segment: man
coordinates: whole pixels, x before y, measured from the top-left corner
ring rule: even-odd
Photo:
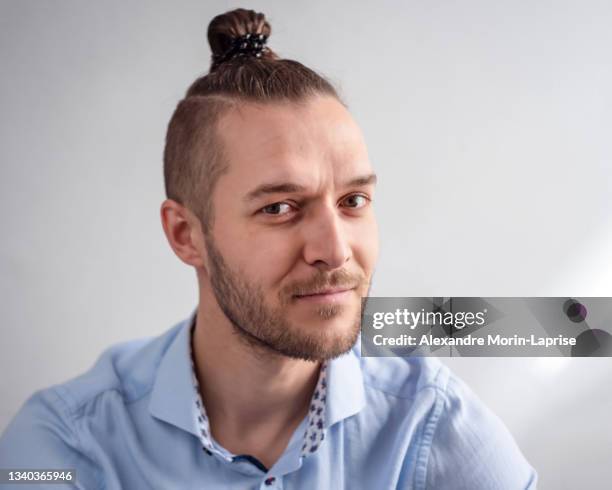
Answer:
[[[535,475],[505,428],[444,366],[430,359],[361,359],[358,346],[362,297],[367,296],[378,251],[377,227],[372,204],[376,180],[360,129],[329,83],[302,65],[279,58],[264,45],[271,30],[263,15],[240,9],[215,18],[208,29],[214,59],[210,74],[195,81],[170,121],[164,162],[167,196],[161,207],[162,227],[175,254],[197,272],[200,302],[191,316],[158,338],[111,347],[88,373],[67,383],[36,393],[21,410],[0,441],[0,468],[76,469],[76,487],[91,489],[283,488],[288,489],[535,489]]]

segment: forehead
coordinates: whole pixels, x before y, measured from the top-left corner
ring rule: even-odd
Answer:
[[[267,180],[288,179],[297,180],[306,185],[311,183],[318,184],[324,179],[343,180],[372,171],[361,131],[344,106],[332,97],[313,97],[299,104],[291,102],[260,104],[247,103],[226,113],[219,122],[218,129],[224,152],[229,165],[228,179],[241,187],[251,187]]]

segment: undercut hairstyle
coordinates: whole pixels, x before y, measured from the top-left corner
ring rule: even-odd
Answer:
[[[219,178],[229,167],[218,130],[218,122],[225,113],[246,103],[268,104],[273,103],[303,103],[313,96],[332,96],[346,107],[333,85],[324,77],[297,61],[281,58],[269,48],[260,44],[256,54],[243,54],[236,50],[237,43],[248,34],[265,43],[271,32],[271,27],[263,14],[252,10],[236,9],[215,17],[208,26],[208,40],[212,53],[209,73],[195,80],[175,110],[168,125],[164,155],[164,179],[166,196],[190,209],[199,219],[204,233],[208,234],[212,228],[214,213],[212,198],[215,185]]]

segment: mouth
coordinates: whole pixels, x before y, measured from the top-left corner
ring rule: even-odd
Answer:
[[[350,296],[356,288],[340,287],[328,288],[306,294],[298,295],[293,296],[295,299],[302,302],[319,303],[335,303],[343,301],[349,298]]]

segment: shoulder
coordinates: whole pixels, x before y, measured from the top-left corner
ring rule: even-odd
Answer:
[[[446,368],[448,373],[446,384],[428,421],[428,426],[421,444],[422,466],[417,477],[426,483],[425,488],[486,490],[536,489],[537,475],[524,456],[510,432],[501,419],[491,411],[463,381]]]
[[[85,456],[86,452],[80,441],[79,428],[83,419],[94,416],[104,405],[102,399],[113,397],[113,403],[127,404],[147,394],[152,388],[157,368],[164,353],[185,322],[181,322],[158,337],[131,341],[114,345],[103,352],[93,366],[87,372],[66,382],[37,391],[26,401],[0,437],[0,466],[11,467],[76,467],[86,470],[79,475],[88,475],[93,479],[90,483],[92,489],[98,486],[94,476],[96,472],[92,462]]]
[[[405,423],[420,423],[417,464],[414,474],[416,488],[488,490],[535,489],[537,474],[526,460],[506,426],[477,396],[469,387],[444,364],[435,357],[360,357],[364,386],[371,406],[383,397],[381,404],[385,409],[405,414]],[[415,461],[407,461],[405,465],[412,465]]]
[[[63,399],[70,413],[76,416],[83,411],[83,407],[94,402],[97,398],[105,396],[113,396],[120,397],[123,403],[128,404],[141,398],[150,392],[153,386],[157,369],[166,351],[184,324],[182,321],[159,336],[133,340],[116,344],[106,349],[88,371],[66,382],[52,387],[48,389]]]

